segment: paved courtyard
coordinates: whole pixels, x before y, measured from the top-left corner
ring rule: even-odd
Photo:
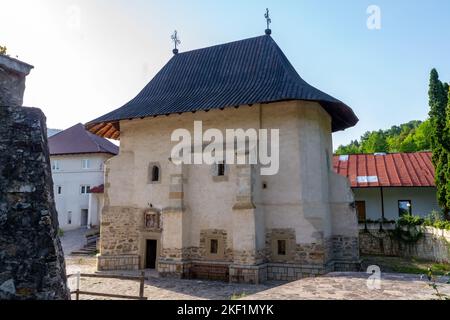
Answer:
[[[69,231],[65,231],[63,236],[61,238],[60,236],[61,243],[63,250],[65,256],[69,256],[72,252],[81,248],[85,245],[86,241],[85,235],[88,229],[84,228]]]
[[[322,277],[304,279],[264,291],[255,294],[246,298],[250,300],[339,300],[422,300],[437,299],[436,292],[432,289],[427,281],[422,276],[399,274],[382,274],[381,280],[378,287],[375,283],[368,280],[369,275],[362,273],[332,273]],[[445,294],[450,295],[450,285],[438,283],[440,292]]]
[[[148,271],[146,277],[144,295],[152,300],[176,300],[180,299],[195,300],[211,299],[216,300],[227,300],[238,297],[250,300],[258,300],[262,299],[277,300],[336,299],[340,300],[357,299],[386,299],[390,300],[423,299],[435,299],[434,291],[421,276],[396,274],[382,274],[380,289],[370,289],[367,285],[368,274],[362,273],[334,273],[321,277],[303,279],[292,283],[276,282],[269,282],[263,285],[247,285],[231,284],[220,282],[189,280],[182,280],[161,278],[153,271]],[[86,291],[105,292],[126,295],[137,295],[139,287],[138,282],[109,279],[81,278],[81,289]],[[68,274],[72,274],[79,271],[83,273],[95,273],[95,258],[66,257],[66,262]],[[439,284],[441,292],[450,295],[450,284]],[[74,288],[75,279],[70,279],[70,285]],[[92,297],[82,296],[81,299],[100,299]]]

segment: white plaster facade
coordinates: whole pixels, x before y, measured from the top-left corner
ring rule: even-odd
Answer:
[[[100,213],[103,206],[103,194],[90,194],[85,190],[82,194],[82,186],[93,188],[98,186],[104,184],[104,162],[113,155],[102,153],[98,154],[80,154],[51,156],[52,174],[54,185],[54,191],[56,207],[58,213],[59,225],[62,230],[70,230],[84,227],[99,226]],[[89,164],[86,169],[86,164],[85,160],[88,160]]]
[[[284,278],[291,279],[310,273],[300,268],[311,268],[311,273],[318,272],[336,262],[358,262],[358,230],[355,210],[351,208],[353,197],[347,180],[332,171],[332,149],[331,117],[317,102],[291,101],[218,110],[125,121],[120,121],[121,147],[119,155],[107,161],[105,188],[105,203],[101,219],[101,246],[99,260],[99,269],[145,268],[145,239],[156,239],[158,243],[158,270],[162,273],[183,273],[194,264],[220,264],[230,267],[230,280],[235,268],[257,268],[270,276],[274,261],[270,256],[270,235],[276,232],[294,237],[289,246],[293,258],[285,264],[293,267]],[[203,121],[203,129],[216,128],[224,132],[225,129],[252,128],[280,129],[280,171],[275,176],[260,176],[258,166],[227,165],[227,177],[218,181],[213,178],[211,165],[190,165],[176,166],[169,160],[174,143],[169,139],[174,129],[183,128],[193,131],[194,121]],[[204,255],[204,233],[216,234],[218,229],[226,237],[224,257],[213,262]],[[150,209],[161,214],[162,220],[161,230],[145,230],[144,213]],[[149,164],[158,163],[161,169],[161,183],[149,183]],[[339,241],[347,243],[341,249],[337,248]],[[351,239],[352,245],[342,239]]]
[[[383,187],[384,209],[385,219],[395,221],[399,219],[399,212],[398,201],[410,200],[412,206],[411,213],[416,216],[426,217],[429,214],[434,210],[439,211],[440,209],[437,202],[436,187]],[[366,219],[374,221],[381,219],[382,215],[382,204],[381,191],[379,187],[374,188],[354,188],[355,201],[365,201],[366,209]]]

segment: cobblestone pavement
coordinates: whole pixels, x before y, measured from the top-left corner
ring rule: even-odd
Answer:
[[[146,275],[148,279],[145,283],[144,295],[150,300],[229,300],[234,295],[249,295],[272,288],[277,285],[284,284],[284,282],[270,282],[263,285],[250,285],[230,284],[222,282],[190,280],[185,280],[165,278],[159,278],[156,272],[147,270]],[[111,293],[123,295],[130,295],[134,296],[138,295],[139,289],[139,283],[134,281],[128,281],[113,279],[81,278],[80,289],[84,291]],[[78,272],[85,273],[95,273],[95,258],[75,257],[66,257],[66,264],[67,274],[74,274]],[[119,275],[139,275],[139,272],[112,272],[108,274]],[[69,280],[69,286],[74,290],[76,281],[74,277]],[[98,297],[81,296],[80,298],[88,300],[93,299],[103,299]]]
[[[250,300],[323,300],[327,299],[340,300],[422,300],[437,299],[436,292],[430,287],[429,283],[417,275],[395,274],[382,274],[379,288],[373,286],[375,282],[370,282],[368,287],[368,275],[364,273],[330,273],[328,275],[316,278],[309,278],[290,283],[258,293],[246,298]],[[450,296],[450,284],[438,283],[439,291]],[[448,279],[440,279],[443,281]]]
[[[244,295],[244,299],[253,300],[265,299],[272,300],[338,299],[340,300],[359,299],[435,299],[434,292],[425,281],[421,280],[420,276],[393,274],[382,274],[381,289],[377,290],[370,290],[367,286],[368,275],[364,273],[334,273],[321,277],[304,279],[291,283],[271,282],[261,285],[249,285],[231,284],[220,282],[159,278],[155,272],[146,272],[148,279],[145,283],[144,295],[151,300],[177,300],[181,299],[194,300],[210,299],[215,300],[229,300],[233,295],[240,296]],[[114,293],[124,295],[138,295],[139,286],[138,282],[110,279],[81,278],[81,290],[99,292]],[[95,258],[66,257],[67,273],[69,274],[78,272],[95,273]],[[440,284],[442,293],[450,295],[450,285]],[[81,296],[81,299],[100,299],[97,297]],[[68,284],[73,288],[75,279],[71,279]],[[126,273],[123,275],[129,275],[134,273]]]

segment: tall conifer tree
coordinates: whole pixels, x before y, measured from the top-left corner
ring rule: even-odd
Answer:
[[[447,100],[448,94],[444,91],[448,89],[448,85],[441,82],[437,71],[433,69],[430,76],[429,98],[430,110],[430,120],[432,124],[432,137],[431,137],[433,157],[433,163],[435,167],[436,174],[435,177],[437,189],[437,197],[439,205],[443,208],[445,214],[448,218],[449,208],[449,204],[448,197],[450,181],[446,178],[450,178],[448,170],[449,153],[448,152],[449,142],[447,139]]]

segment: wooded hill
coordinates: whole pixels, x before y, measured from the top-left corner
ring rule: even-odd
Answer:
[[[369,153],[379,153],[410,152],[427,151],[431,150],[431,132],[432,134],[431,122],[427,120],[423,122],[421,121],[415,120],[398,126],[392,126],[390,129],[367,132],[358,140],[351,141],[351,143],[347,145],[342,145],[336,150],[336,154],[343,155]]]

